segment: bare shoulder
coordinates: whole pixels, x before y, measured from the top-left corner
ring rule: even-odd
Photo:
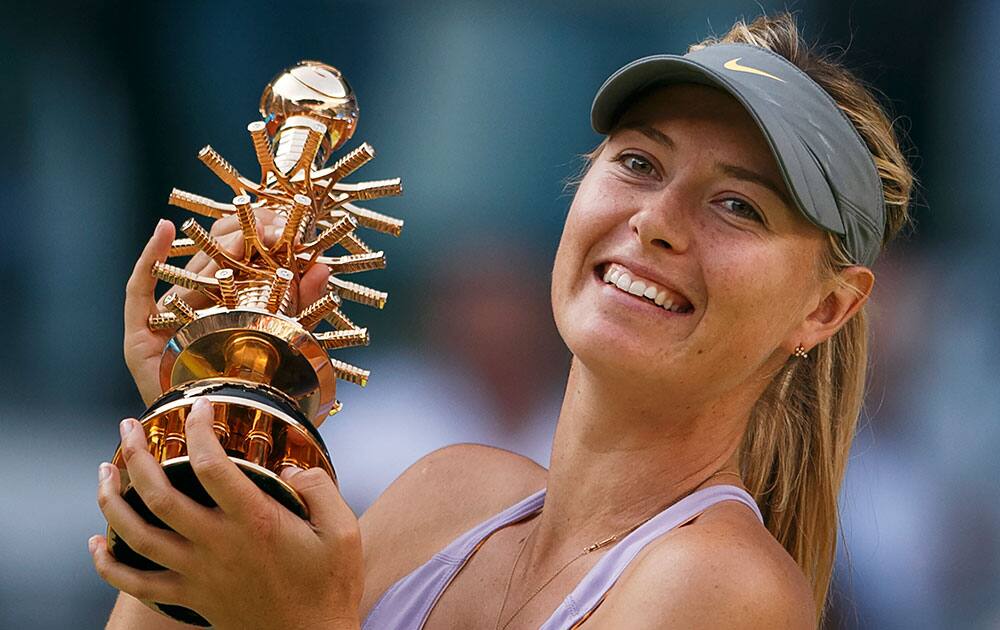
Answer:
[[[476,444],[456,444],[439,449],[421,458],[396,479],[362,516],[360,522],[366,569],[366,586],[361,608],[363,616],[386,589],[399,579],[426,561],[462,533],[545,486],[546,470],[530,459],[507,450]]]
[[[734,502],[724,502],[713,506],[692,523],[666,534],[650,545],[635,559],[588,621],[586,627],[619,627],[625,622],[630,627],[657,628],[735,628],[743,629],[786,628],[816,628],[815,607],[811,587],[794,560],[746,507]]]

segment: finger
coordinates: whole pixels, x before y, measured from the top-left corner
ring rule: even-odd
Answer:
[[[259,230],[263,244],[270,248],[276,243],[283,233],[287,220],[285,216],[281,215],[276,215],[268,224],[258,224]]]
[[[185,429],[188,451],[195,474],[208,494],[214,499],[223,512],[237,516],[253,511],[260,507],[266,496],[257,487],[227,456],[212,427],[213,416],[211,404],[207,399],[199,398],[195,402],[187,416]]]
[[[320,264],[314,264],[308,268],[302,276],[299,285],[299,309],[300,311],[324,295],[327,291],[327,282],[330,274],[329,269],[326,265]]]
[[[120,481],[117,467],[107,463],[101,463],[99,470],[98,504],[109,524],[126,543],[137,553],[169,569],[180,571],[188,565],[188,557],[191,551],[191,544],[177,533],[150,524],[129,505],[119,493]]]
[[[235,232],[241,232],[242,229],[239,222],[238,215],[234,213],[215,221],[209,230],[212,235],[216,237],[220,237]],[[253,211],[258,227],[265,226],[272,224],[277,217],[282,216],[271,210],[262,208],[258,208]]]
[[[175,232],[173,224],[165,220],[160,220],[135,265],[127,283],[124,310],[124,318],[126,334],[131,331],[145,330],[149,316],[157,312],[154,293],[157,280],[151,273],[153,263],[166,261]]]
[[[163,469],[148,451],[143,427],[135,419],[126,419],[121,424],[122,450],[131,483],[149,510],[165,524],[186,539],[197,542],[213,538],[219,514],[190,498],[172,486]]]
[[[240,225],[237,214],[234,213],[214,221],[209,230],[210,234],[218,238],[231,233],[240,231]]]
[[[246,246],[237,216],[233,214],[213,222],[210,232],[224,251],[236,260],[243,260]],[[267,209],[255,209],[255,215],[258,238],[267,246],[273,245],[277,238],[274,234],[274,229],[278,229],[279,237],[285,222],[285,217]],[[162,295],[157,303],[158,309],[163,310],[163,301],[167,296],[175,294],[196,309],[204,308],[212,305],[211,299],[199,291],[176,286],[172,286]],[[202,276],[212,277],[219,268],[218,263],[203,252],[198,250],[183,268]]]
[[[245,243],[242,233],[238,231],[227,234],[221,236],[216,239],[223,250],[233,258],[237,260],[243,259],[245,250]],[[218,263],[202,252],[198,252],[192,259],[187,267],[190,270],[202,275],[211,276],[219,268]]]
[[[183,579],[178,573],[169,570],[149,571],[138,570],[117,561],[108,550],[106,537],[97,535],[90,538],[88,544],[95,568],[102,579],[114,587],[139,599],[171,604],[188,605],[184,596]]]
[[[162,310],[164,301],[168,295],[175,294],[196,309],[205,308],[214,304],[212,300],[202,292],[174,285],[162,295],[157,303],[157,307]],[[212,277],[219,268],[218,264],[206,254],[198,251],[185,266],[187,270],[202,276]],[[234,258],[238,260],[243,258],[244,244],[242,233],[236,232],[224,236],[217,239],[220,245]]]
[[[283,469],[281,477],[302,497],[309,511],[309,520],[322,534],[345,535],[357,529],[357,518],[342,497],[333,479],[321,467],[304,470],[293,467]]]

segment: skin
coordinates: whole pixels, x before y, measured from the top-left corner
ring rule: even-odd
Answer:
[[[860,265],[841,270],[839,279],[820,279],[813,271],[827,237],[791,206],[766,143],[745,111],[728,95],[703,86],[676,85],[648,93],[628,109],[582,181],[570,209],[552,272],[552,307],[559,332],[574,355],[548,471],[513,453],[475,445],[456,445],[428,455],[402,474],[357,523],[331,484],[316,476],[313,501],[330,501],[329,521],[310,525],[319,542],[283,522],[251,488],[219,516],[189,514],[177,495],[168,502],[170,516],[191,521],[187,543],[136,526],[129,544],[160,548],[166,566],[195,567],[221,580],[212,563],[228,558],[197,546],[200,518],[217,525],[216,536],[234,541],[247,534],[245,518],[272,533],[262,559],[244,561],[245,576],[265,569],[288,578],[287,589],[261,587],[252,602],[202,580],[169,594],[212,608],[220,621],[267,615],[280,599],[301,589],[317,599],[294,598],[300,608],[281,607],[281,626],[306,627],[317,609],[355,625],[385,590],[464,531],[543,486],[548,489],[542,513],[494,533],[467,562],[432,609],[426,628],[491,627],[498,616],[512,628],[537,628],[609,547],[576,560],[543,589],[538,589],[583,547],[639,523],[697,488],[724,483],[739,485],[737,451],[755,400],[798,343],[809,350],[837,332],[867,300],[875,277]],[[653,542],[632,562],[584,626],[660,628],[814,628],[815,608],[809,584],[795,563],[745,506],[723,501]],[[695,307],[691,314],[676,317],[604,283],[600,278],[609,259],[648,268],[684,294]],[[98,536],[95,562],[102,577],[127,592],[159,598],[143,575],[117,580],[121,568],[100,549],[105,542]],[[212,453],[211,440],[195,440],[190,450],[217,468],[220,493],[236,487],[236,469]],[[124,595],[112,618],[175,628]],[[304,549],[338,559],[329,571],[293,576]],[[129,518],[110,481],[101,483],[105,514],[123,523]],[[132,460],[158,479],[136,436]],[[323,533],[352,531],[358,526],[364,555],[355,567],[353,536]],[[166,497],[172,490],[161,483],[149,489]],[[187,431],[198,431],[197,413]],[[521,561],[511,567],[523,540]]]

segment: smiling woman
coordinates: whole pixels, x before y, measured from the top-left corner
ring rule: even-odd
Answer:
[[[718,431],[738,408],[752,407],[739,454],[740,476],[762,509],[768,527],[811,579],[818,609],[824,600],[832,559],[837,487],[843,464],[819,455],[846,448],[851,431],[848,417],[832,418],[800,404],[837,401],[853,390],[833,387],[814,363],[827,364],[828,337],[858,314],[874,280],[866,266],[850,265],[825,276],[821,264],[832,242],[793,205],[774,157],[750,116],[736,100],[718,89],[701,85],[681,84],[655,88],[636,99],[602,145],[594,153],[571,210],[553,281],[554,302],[567,304],[568,310],[556,319],[564,339],[583,363],[648,384],[647,389],[692,409],[711,409],[716,418],[703,420]],[[617,287],[601,290],[615,300],[594,310],[587,286],[556,282],[590,259],[602,280]],[[653,319],[645,312],[662,300],[663,308],[689,303],[684,320]],[[625,295],[650,287],[658,287],[651,305]],[[813,364],[788,357],[799,344],[811,350]],[[826,529],[808,527],[824,512],[831,516]],[[800,510],[778,507],[799,500]]]
[[[472,627],[496,610],[496,627],[811,627],[823,620],[837,537],[837,497],[863,398],[867,358],[866,302],[875,280],[870,268],[879,253],[906,223],[912,177],[887,116],[867,89],[844,68],[806,47],[790,14],[738,23],[723,39],[702,41],[683,57],[664,55],[638,60],[616,72],[596,95],[593,126],[608,136],[589,156],[566,221],[552,275],[552,307],[560,334],[574,356],[548,473],[535,479],[529,465],[508,459],[505,478],[545,484],[545,489],[468,531],[427,562],[405,561],[369,582],[367,627]],[[397,489],[452,466],[468,471],[473,454],[437,453],[399,480]],[[402,514],[392,489],[365,517],[375,531]],[[488,477],[469,488],[519,496]],[[470,527],[497,510],[474,501]],[[393,535],[376,533],[371,538],[382,544]]]
[[[621,68],[599,90],[592,109],[592,126],[607,137],[590,157],[569,211],[552,270],[551,300],[555,322],[573,357],[548,471],[513,453],[482,446],[457,445],[431,453],[408,469],[359,520],[352,518],[329,479],[304,472],[289,477],[316,515],[308,528],[273,506],[232,468],[206,434],[210,417],[192,412],[187,427],[205,486],[228,500],[213,509],[189,505],[155,478],[157,467],[144,460],[140,432],[131,432],[128,468],[147,481],[166,522],[178,523],[177,532],[154,532],[116,499],[114,471],[102,482],[102,505],[132,547],[151,551],[169,570],[145,579],[118,566],[95,544],[95,561],[103,576],[128,594],[191,606],[219,626],[264,623],[280,627],[453,628],[808,628],[821,623],[830,581],[837,535],[837,498],[863,397],[867,357],[865,306],[875,279],[870,266],[905,222],[912,179],[887,117],[869,92],[847,71],[804,46],[790,14],[738,23],[725,37],[693,46],[689,54],[647,57]],[[123,595],[111,625],[173,626]],[[158,229],[140,263],[150,263],[169,245],[169,229]],[[267,553],[245,555],[231,541],[252,539],[266,540]]]

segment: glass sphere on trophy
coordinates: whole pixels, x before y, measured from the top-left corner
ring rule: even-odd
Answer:
[[[356,233],[361,227],[398,236],[403,222],[355,204],[402,193],[399,179],[354,183],[341,181],[374,157],[374,150],[365,142],[326,167],[327,160],[353,136],[359,116],[354,92],[337,69],[316,61],[303,61],[277,75],[265,88],[259,105],[263,118],[247,125],[261,173],[256,181],[245,177],[208,145],[197,155],[236,195],[227,204],[174,188],[168,202],[213,220],[235,214],[243,236],[242,256],[232,254],[192,217],[181,225],[185,237],[173,241],[171,257],[191,256],[201,251],[219,266],[212,278],[157,261],[150,270],[154,277],[208,297],[209,307],[197,310],[176,293],[161,301],[166,311],[149,317],[150,328],[175,330],[163,351],[158,375],[164,393],[138,418],[144,428],[150,453],[158,460],[173,485],[204,505],[215,505],[192,472],[185,441],[184,422],[195,399],[206,398],[212,405],[214,431],[230,459],[264,491],[301,518],[308,518],[305,502],[279,476],[284,467],[321,468],[336,481],[335,470],[315,424],[341,408],[336,398],[337,378],[365,386],[369,372],[329,356],[329,350],[368,344],[368,330],[358,326],[340,310],[346,300],[382,309],[387,294],[339,277],[385,266],[384,253],[372,250]],[[317,262],[331,269],[326,293],[310,305],[297,305],[297,285],[304,271]],[[117,560],[137,568],[153,570],[163,568],[134,551],[109,527],[108,546]],[[151,523],[165,527],[148,509],[130,483],[120,447],[112,461],[121,471],[123,497]],[[256,212],[274,212],[285,218],[283,231],[269,247],[259,236]],[[150,607],[189,624],[209,625],[198,613],[179,606],[146,602]],[[325,320],[332,330],[313,332]],[[341,255],[326,255],[335,246]]]

